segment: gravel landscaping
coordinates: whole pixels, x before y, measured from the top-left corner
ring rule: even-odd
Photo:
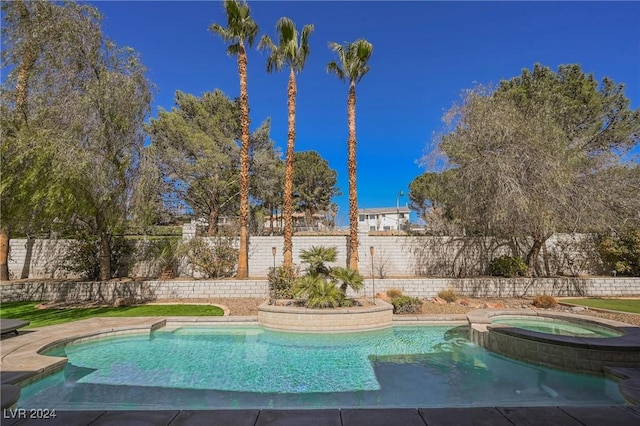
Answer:
[[[493,308],[498,309],[537,309],[532,304],[532,298],[464,298],[452,303],[436,303],[428,299],[423,303],[422,310],[423,315],[463,314],[475,309]],[[257,306],[266,300],[259,298],[218,298],[214,299],[183,299],[179,301],[184,302],[213,303],[226,306],[230,311],[231,316],[257,315]],[[633,325],[640,326],[640,315],[614,312],[603,312],[591,308],[573,307],[559,305],[554,309],[539,309],[545,311],[568,312],[613,320],[623,322]]]

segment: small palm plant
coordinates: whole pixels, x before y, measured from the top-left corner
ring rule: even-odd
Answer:
[[[151,247],[151,255],[154,259],[155,264],[159,266],[161,270],[161,274],[160,279],[170,279],[174,278],[176,269],[180,260],[179,248],[180,242],[178,239],[168,239],[157,240]]]
[[[294,291],[297,297],[306,297],[306,306],[310,308],[317,308],[340,307],[344,299],[342,291],[337,287],[335,282],[331,281],[326,281],[320,276],[307,275],[298,279]]]
[[[315,276],[327,276],[330,274],[331,268],[325,265],[325,262],[335,262],[337,257],[337,247],[312,246],[309,250],[302,250],[300,257],[303,262],[309,265],[307,270],[310,275]]]
[[[347,298],[346,293],[349,288],[358,292],[364,285],[363,277],[356,270],[340,267],[331,268],[324,262],[335,262],[337,257],[337,247],[312,246],[310,250],[303,250],[300,256],[303,261],[308,264],[307,275],[296,280],[295,293],[297,297],[307,297],[306,306],[318,308],[325,307],[352,306],[353,301]]]
[[[331,270],[331,277],[335,280],[341,282],[340,290],[343,294],[343,295],[346,300],[346,293],[348,288],[350,288],[354,291],[358,291],[363,288],[364,284],[363,278],[358,271],[346,268],[340,267],[336,267]]]

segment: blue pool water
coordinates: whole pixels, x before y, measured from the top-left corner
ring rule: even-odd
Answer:
[[[92,409],[152,409],[279,408],[490,406],[622,404],[623,400],[615,383],[598,377],[583,376],[531,366],[493,354],[468,342],[466,327],[412,326],[357,333],[331,334],[307,334],[270,331],[257,327],[228,328],[210,327],[185,327],[171,331],[159,330],[147,335],[117,337],[70,345],[49,354],[68,356],[68,363],[64,370],[24,388],[18,406],[23,408]]]
[[[520,317],[504,317],[491,320],[491,324],[501,324],[538,332],[556,335],[561,335],[579,337],[591,337],[596,338],[617,337],[622,335],[622,333],[608,327],[594,325],[587,323],[580,323],[565,321],[559,319],[539,317],[534,318]]]

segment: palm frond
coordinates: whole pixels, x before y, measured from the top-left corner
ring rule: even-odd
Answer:
[[[250,9],[247,3],[243,1],[242,3],[236,0],[225,0],[223,5],[227,18],[227,28],[215,23],[210,25],[209,30],[221,36],[225,42],[233,42],[238,45],[245,42],[250,48],[258,34],[259,28],[255,21],[251,18]],[[230,54],[237,54],[238,47],[226,51]]]
[[[327,65],[326,69],[329,74],[333,74],[337,76],[341,81],[345,81],[345,74],[344,72],[335,61],[330,61]]]
[[[362,277],[357,270],[346,268],[340,267],[336,267],[331,270],[331,277],[341,282],[341,291],[346,294],[347,287],[355,291],[359,291],[364,285],[364,281]]]
[[[330,62],[327,67],[327,72],[335,74],[339,79],[344,80],[348,78],[351,82],[358,83],[362,78],[370,69],[367,63],[373,51],[373,45],[365,39],[359,39],[353,42],[341,44],[333,42],[329,43],[329,48],[335,52],[338,58],[339,65],[334,61]],[[337,71],[339,69],[342,71]]]

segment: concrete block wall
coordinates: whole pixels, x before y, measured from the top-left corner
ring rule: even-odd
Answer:
[[[62,258],[66,250],[73,242],[73,240],[28,239],[10,239],[10,250],[8,264],[11,279],[34,278],[64,278],[73,277],[73,274],[61,268]]]
[[[254,236],[249,238],[249,272],[251,277],[266,277],[269,269],[274,266],[274,259],[272,255],[272,247],[276,247],[275,265],[278,266],[282,265],[284,240],[282,236]],[[303,250],[309,250],[313,246],[336,247],[337,251],[337,255],[336,262],[328,263],[329,266],[346,266],[347,258],[347,236],[294,236],[293,241],[293,254],[294,264],[298,265],[303,272],[305,266],[300,259],[300,255]]]
[[[421,236],[379,236],[359,234],[359,268],[362,275],[381,278],[426,276],[431,277],[461,277],[487,274],[488,263],[492,258],[505,254],[512,254],[513,246],[509,241],[492,238]],[[61,260],[70,240],[12,240],[9,267],[12,279],[27,278],[75,278],[70,273],[60,268]],[[578,239],[572,235],[558,234],[548,241],[545,259],[542,251],[540,262],[550,266],[550,273],[569,272],[595,275],[603,272],[595,265],[584,260],[590,256],[588,247],[580,249],[575,243],[570,248],[564,243]],[[283,236],[251,236],[249,240],[249,276],[262,279],[267,276],[269,268],[281,265],[283,261]],[[337,260],[329,266],[346,266],[348,237],[343,235],[326,236],[293,236],[293,256],[295,264],[304,268],[299,256],[302,250],[307,250],[314,246],[337,247]],[[159,268],[151,263],[133,259],[123,268],[128,276],[154,276]],[[180,267],[181,276],[193,276],[188,264]],[[184,238],[193,237],[192,233],[185,233]],[[276,248],[275,260],[272,254],[272,247]],[[370,247],[374,247],[374,256],[370,255]],[[135,243],[142,248],[143,240]],[[570,271],[564,266],[571,262]]]
[[[16,301],[39,300],[92,301],[110,303],[119,298],[142,302],[156,300],[179,299],[209,299],[235,297],[268,298],[268,284],[266,280],[173,280],[169,281],[120,281],[98,282],[56,282],[50,281],[6,282],[0,286],[0,302],[5,303]],[[376,293],[383,293],[392,288],[401,289],[405,295],[423,298],[434,298],[440,290],[454,289],[459,295],[469,297],[528,297],[544,294],[556,296],[640,296],[640,278],[546,278],[526,279],[486,278],[460,279],[366,279],[364,289],[350,296],[371,297]]]
[[[558,297],[574,296],[578,297],[619,296],[640,296],[640,278],[634,277],[599,277],[579,278],[567,277],[549,278],[545,277],[533,278],[516,278],[480,277],[463,279],[442,278],[370,279],[365,279],[365,288],[359,292],[369,297],[375,293],[383,293],[390,289],[395,288],[402,290],[404,294],[415,297],[428,298],[434,298],[440,290],[454,289],[458,295],[469,297],[490,297],[494,298],[511,297],[530,297],[545,294]]]

